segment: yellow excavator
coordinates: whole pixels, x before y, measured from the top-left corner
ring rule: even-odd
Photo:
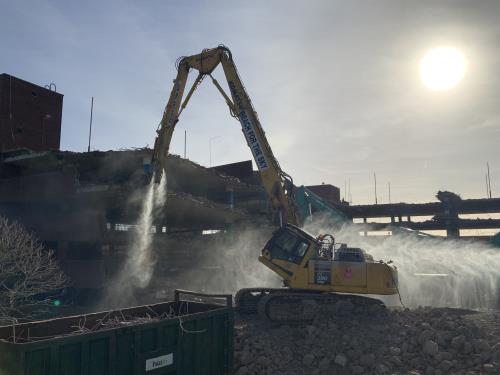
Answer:
[[[399,293],[396,267],[382,261],[375,262],[372,256],[361,249],[335,243],[334,237],[328,234],[315,237],[300,228],[301,222],[294,199],[294,187],[292,178],[281,169],[266,138],[256,112],[240,78],[229,49],[222,45],[215,48],[203,50],[200,54],[180,58],[177,62],[177,76],[173,82],[173,87],[158,129],[152,157],[153,175],[155,182],[159,182],[164,172],[172,135],[181,114],[196,89],[205,77],[209,77],[228,105],[232,116],[239,120],[243,133],[259,171],[263,185],[274,209],[278,214],[280,227],[266,244],[259,257],[260,262],[282,277],[285,288],[249,288],[238,291],[235,298],[237,307],[243,312],[256,312],[269,320],[277,322],[300,322],[312,319],[319,305],[331,305],[346,299],[357,307],[383,304],[379,300],[362,296],[358,294],[392,295]],[[218,64],[222,66],[230,93],[230,97],[212,75]],[[198,74],[188,94],[183,98],[190,70],[196,70]]]

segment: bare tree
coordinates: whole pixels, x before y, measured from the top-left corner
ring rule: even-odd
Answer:
[[[7,218],[0,216],[0,323],[5,323],[20,318],[33,317],[50,301],[42,296],[59,291],[68,284],[68,280],[56,261],[52,251],[46,250],[34,234],[30,233],[17,222],[11,222]]]

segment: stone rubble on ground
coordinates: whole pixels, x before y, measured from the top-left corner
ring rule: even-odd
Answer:
[[[464,310],[443,308],[420,308],[413,310],[383,310],[373,314],[346,314],[342,305],[340,314],[321,315],[309,325],[279,325],[266,322],[253,315],[236,315],[235,364],[235,375],[310,375],[378,374],[431,375],[460,374],[466,375],[481,374],[500,374],[500,314],[493,312],[476,312]]]

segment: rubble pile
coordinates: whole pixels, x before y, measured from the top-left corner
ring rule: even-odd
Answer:
[[[419,308],[415,310],[384,310],[374,316],[373,312],[360,314],[330,314],[319,317],[308,325],[271,325],[254,316],[240,315],[236,318],[235,375],[278,374],[301,374],[322,375],[345,374],[399,374],[420,375],[469,374],[500,374],[500,312],[476,312],[467,310],[438,308]]]

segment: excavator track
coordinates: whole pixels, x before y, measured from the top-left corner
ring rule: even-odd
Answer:
[[[258,308],[257,307],[260,300],[264,297],[272,294],[273,295],[289,292],[291,290],[284,288],[245,288],[238,291],[235,296],[235,304],[239,312],[249,314],[253,313],[257,313]]]
[[[386,309],[382,301],[372,298],[362,296],[337,294],[333,293],[317,293],[309,291],[302,291],[288,290],[288,292],[272,293],[262,296],[259,300],[257,306],[257,310],[260,317],[271,322],[285,324],[306,324],[325,314],[329,316],[343,316],[364,313],[375,313]]]

